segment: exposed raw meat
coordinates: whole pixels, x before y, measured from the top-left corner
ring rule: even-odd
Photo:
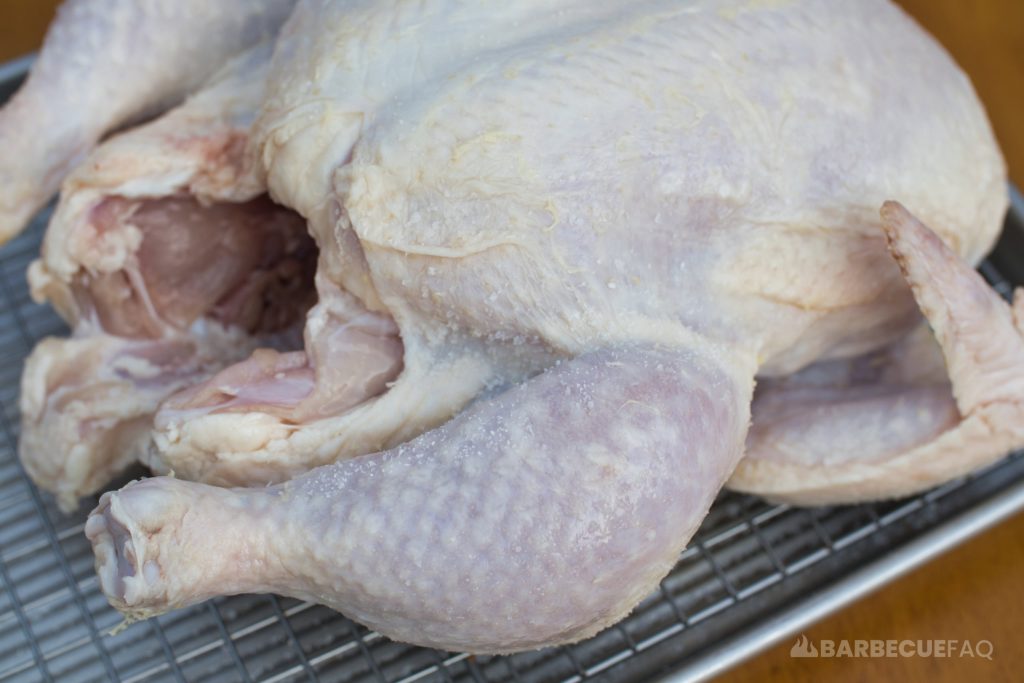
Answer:
[[[93,311],[104,330],[127,337],[160,337],[168,326],[184,330],[205,314],[227,326],[236,325],[251,333],[281,331],[299,319],[311,292],[316,253],[301,218],[262,197],[242,203],[203,204],[191,197],[173,196],[164,198],[108,198],[95,208],[88,221],[98,231],[126,229],[139,234],[139,243],[130,262],[117,272],[81,273],[74,288],[81,297],[79,308]]]

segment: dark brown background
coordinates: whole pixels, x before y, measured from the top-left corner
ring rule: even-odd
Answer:
[[[958,683],[962,681],[1024,680],[1024,602],[1021,597],[1024,556],[1024,514],[1010,520],[806,631],[809,639],[926,639],[989,640],[995,645],[993,662],[978,659],[790,659],[788,641],[723,676],[724,681],[760,680],[853,682],[898,679],[908,682]],[[972,77],[989,112],[1016,182],[1024,185],[1024,0],[904,0],[900,2],[947,46]],[[0,0],[0,62],[36,49],[52,16],[57,0]]]

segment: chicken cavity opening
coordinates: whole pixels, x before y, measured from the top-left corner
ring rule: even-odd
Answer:
[[[118,272],[81,274],[75,283],[75,293],[84,311],[93,311],[101,326],[109,333],[127,338],[160,338],[169,329],[186,330],[197,320],[205,317],[255,335],[282,331],[300,321],[315,300],[314,277],[318,252],[301,216],[263,196],[247,202],[203,204],[189,195],[139,200],[112,196],[94,208],[89,220],[101,240],[106,231],[119,230],[138,239],[138,247]]]
[[[318,252],[301,216],[263,196],[245,203],[203,204],[188,195],[142,200],[111,197],[94,209],[90,221],[101,239],[105,230],[139,235],[138,245],[119,271],[81,274],[74,288],[84,311],[92,311],[101,326],[112,335],[131,338],[160,338],[189,330],[196,321],[205,318],[240,329],[272,348],[258,348],[250,357],[167,399],[156,416],[156,427],[165,419],[209,413],[256,411],[272,414],[286,422],[299,423],[338,414],[384,392],[403,367],[403,347],[396,324],[389,315],[367,311],[355,297],[327,282],[314,283]],[[295,335],[308,314],[319,322],[305,332],[305,350],[296,350]]]

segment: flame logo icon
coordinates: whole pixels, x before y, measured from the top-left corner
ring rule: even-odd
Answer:
[[[808,638],[804,635],[802,633],[790,650],[790,656],[795,658],[799,657],[810,658],[818,657],[818,651],[815,645],[809,642]]]

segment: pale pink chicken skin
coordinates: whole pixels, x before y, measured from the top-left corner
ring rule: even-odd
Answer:
[[[876,451],[836,458],[831,477],[813,423],[795,452],[760,451],[787,476],[755,476],[742,485],[810,503],[906,494],[989,462],[1022,442],[1021,339],[1008,311],[967,267],[990,248],[1006,205],[1005,168],[971,86],[942,51],[888,1],[575,3],[519,3],[486,9],[457,2],[340,2],[302,1],[278,40],[269,87],[251,142],[273,198],[304,216],[320,248],[316,284],[319,300],[305,320],[306,358],[325,358],[312,376],[293,352],[264,351],[165,401],[154,420],[152,464],[204,482],[252,485],[297,478],[271,487],[229,490],[160,477],[105,495],[87,525],[105,593],[130,618],[145,617],[224,593],[271,590],[328,604],[396,639],[477,652],[505,652],[581,639],[624,616],[666,573],[745,452],[779,441],[768,423],[748,433],[755,375],[781,378],[818,361],[845,359],[892,344],[916,324],[913,295],[937,334],[953,386],[890,350],[891,368],[872,380],[879,404],[925,408],[924,420],[872,442]],[[401,357],[401,372],[377,394],[325,417],[301,411],[309,381],[319,391],[339,354],[321,343],[338,329],[400,336],[399,346],[363,344]],[[886,205],[883,232],[876,207],[897,196],[942,231],[942,240],[896,205]],[[825,383],[841,411],[864,394],[832,376]],[[347,325],[356,309],[395,325]],[[871,409],[842,424],[853,430],[871,418]],[[885,253],[885,234],[911,288]]]

